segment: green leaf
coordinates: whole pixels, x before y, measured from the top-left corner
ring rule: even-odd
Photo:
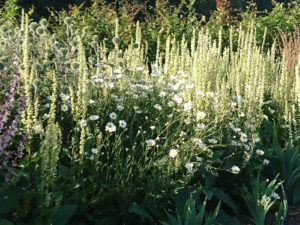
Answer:
[[[53,220],[53,224],[58,225],[65,225],[69,220],[75,212],[77,208],[77,205],[67,204],[66,204],[57,210],[54,216]]]
[[[134,202],[130,207],[128,211],[131,213],[134,213],[144,218],[146,218],[150,220],[152,220],[152,218],[148,212],[142,208],[136,203]]]
[[[13,187],[7,190],[4,190],[0,192],[0,214],[4,214],[9,212],[12,209],[16,208],[18,205],[20,198],[21,200],[22,194],[22,189],[17,187]]]
[[[58,174],[62,176],[64,179],[71,180],[71,173],[69,168],[61,164],[59,164],[58,167]]]
[[[4,219],[3,218],[0,222],[0,225],[14,225],[11,221]]]
[[[238,212],[238,208],[237,207],[231,199],[228,194],[227,194],[222,190],[217,188],[213,188],[215,189],[212,189],[213,195],[217,197],[221,200],[226,204],[231,207],[231,208],[234,212],[236,214],[240,213]]]

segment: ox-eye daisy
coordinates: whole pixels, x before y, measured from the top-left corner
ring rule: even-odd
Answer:
[[[116,131],[116,127],[112,122],[108,122],[105,128],[105,130],[111,133],[111,132],[115,132]]]

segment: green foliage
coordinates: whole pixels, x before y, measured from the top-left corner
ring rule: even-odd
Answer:
[[[177,213],[176,217],[172,216],[167,213],[168,218],[170,222],[162,222],[163,225],[212,225],[216,223],[217,216],[219,212],[221,203],[220,201],[212,214],[206,215],[205,214],[205,210],[207,198],[200,205],[196,205],[195,201],[191,195],[190,198],[186,201],[183,213],[179,214]]]
[[[281,148],[278,141],[279,137],[278,136],[278,127],[274,126],[273,131],[274,132],[273,137],[273,147],[268,151],[271,151],[273,155],[272,172],[273,174],[280,173],[280,178],[285,181],[284,186],[285,192],[287,196],[288,201],[296,203],[300,200],[300,193],[299,189],[300,181],[300,150],[299,146],[293,147],[289,141],[285,148]]]
[[[4,7],[0,9],[1,16],[0,20],[0,24],[2,24],[5,22],[9,24],[9,25],[13,25],[17,22],[18,16],[20,13],[20,8],[17,4],[18,0],[6,0],[5,3]]]
[[[277,189],[281,186],[283,182],[278,182],[278,174],[270,183],[268,179],[266,180],[261,180],[260,175],[258,175],[257,178],[253,177],[251,177],[251,181],[250,191],[249,189],[244,187],[243,191],[242,191],[241,195],[244,200],[244,202],[248,209],[250,213],[252,222],[257,225],[264,225],[265,223],[266,216],[271,207],[275,204],[276,199],[272,200],[273,195]],[[285,214],[286,216],[286,210],[285,212],[284,216]]]

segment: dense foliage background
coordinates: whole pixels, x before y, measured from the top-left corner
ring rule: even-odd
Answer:
[[[0,225],[23,224],[46,225],[85,224],[101,224],[226,225],[238,225],[250,220],[254,225],[285,224],[289,205],[300,202],[300,16],[300,6],[297,1],[279,2],[260,1],[254,2],[218,0],[214,1],[106,1],[102,0],[80,1],[31,1],[8,0],[2,3],[0,22]]]

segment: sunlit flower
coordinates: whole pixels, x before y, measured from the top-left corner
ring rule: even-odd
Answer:
[[[60,96],[62,100],[62,101],[67,102],[70,98],[70,96],[68,95],[66,95],[62,93]]]
[[[194,164],[192,163],[186,163],[185,166],[186,169],[187,167],[188,171],[189,172],[191,173],[193,170],[193,168]]]
[[[205,144],[201,143],[200,142],[199,147],[200,149],[204,151],[207,150],[207,146]]]
[[[173,101],[169,101],[168,104],[169,107],[173,107],[174,106],[174,102]]]
[[[155,129],[155,126],[150,126],[150,129],[153,130]]]
[[[208,142],[212,144],[217,144],[217,140],[215,139],[208,139]]]
[[[107,87],[110,89],[114,88],[114,86],[115,86],[113,82],[111,82],[107,84]]]
[[[197,123],[197,128],[199,129],[203,129],[207,126],[205,124],[201,123],[202,124]]]
[[[202,91],[196,91],[196,96],[199,97],[204,97],[205,95],[206,94]]]
[[[231,102],[231,106],[234,107],[238,106],[237,105],[237,103],[235,102]]]
[[[198,112],[196,115],[196,120],[200,120],[205,118],[206,116],[207,115],[203,112]]]
[[[264,155],[264,151],[263,151],[259,149],[255,151],[257,152],[256,153],[261,156]]]
[[[270,203],[271,199],[270,197],[266,197],[264,196],[260,202],[262,206],[263,205],[265,207]]]
[[[162,109],[162,108],[159,104],[155,104],[154,107],[156,109],[159,111],[163,110]]]
[[[184,105],[184,111],[188,111],[191,110],[192,106],[192,103],[190,102],[186,103]]]
[[[85,127],[87,125],[86,120],[83,119],[79,121],[79,125],[83,127]]]
[[[42,125],[38,124],[34,126],[33,129],[35,133],[36,134],[43,133],[43,129]]]
[[[110,113],[109,117],[114,120],[117,118],[117,114],[113,112],[111,113]]]
[[[120,120],[119,123],[120,127],[122,128],[126,128],[127,124],[124,120]]]
[[[241,128],[235,127],[233,125],[232,130],[237,133],[241,131]]]
[[[237,166],[233,166],[231,169],[232,173],[234,174],[238,174],[240,172],[240,168]]]
[[[215,93],[214,95],[214,92],[208,92],[207,91],[206,96],[210,97],[214,97]]]
[[[198,138],[193,138],[193,142],[198,145],[201,144],[202,144],[202,140]]]
[[[264,159],[263,161],[263,165],[267,165],[271,162],[267,159]]]
[[[243,113],[242,111],[239,116],[242,117],[246,116],[245,115],[244,111]]]
[[[178,152],[177,151],[176,149],[171,149],[169,153],[169,155],[171,158],[175,158],[176,157]]]
[[[93,121],[99,119],[99,116],[97,115],[92,115],[89,117],[90,118],[88,119]]]
[[[184,119],[184,121],[185,124],[190,124],[191,122],[192,121],[188,118]]]
[[[105,128],[105,130],[111,133],[111,132],[115,132],[116,131],[116,127],[112,122],[108,122]]]
[[[117,105],[117,110],[122,111],[124,108],[122,105]]]
[[[165,97],[166,96],[166,92],[162,91],[159,93],[160,98],[161,97]]]
[[[89,103],[92,104],[96,103],[96,101],[92,99],[91,100],[90,98]]]
[[[181,104],[183,100],[182,101],[182,97],[181,99],[178,95],[174,95],[173,98],[173,99],[177,104]]]
[[[151,147],[155,146],[156,143],[155,140],[151,139],[147,140],[146,139],[146,143],[147,147]]]
[[[240,136],[241,141],[243,142],[247,142],[247,135],[245,133],[241,133]]]
[[[64,105],[61,106],[61,110],[64,112],[68,111],[68,106],[64,104]]]
[[[98,153],[98,149],[96,148],[92,148],[91,151],[92,153],[97,154]]]

